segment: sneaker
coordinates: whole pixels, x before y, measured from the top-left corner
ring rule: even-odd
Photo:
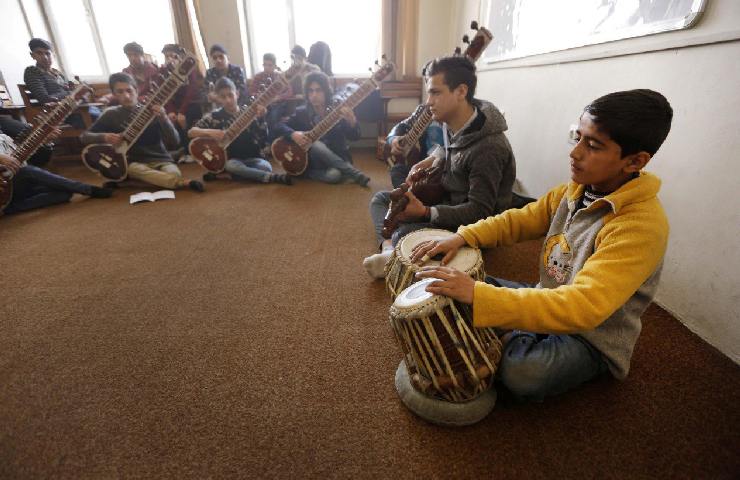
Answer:
[[[113,193],[113,189],[111,188],[92,186],[91,191],[89,196],[92,198],[110,198]]]
[[[293,184],[291,176],[286,174],[271,174],[269,179],[270,183],[278,183],[286,185],[291,185]]]
[[[204,192],[205,189],[203,184],[199,181],[195,180],[191,180],[190,182],[189,180],[188,187],[192,190],[198,192]]]
[[[213,181],[217,179],[217,174],[213,172],[208,172],[203,175],[203,181],[208,182]]]

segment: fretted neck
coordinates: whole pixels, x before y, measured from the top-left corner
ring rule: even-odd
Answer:
[[[69,95],[60,101],[51,111],[36,118],[41,120],[16,149],[15,154],[16,158],[21,162],[27,161],[43,144],[47,143],[48,138],[54,129],[76,108],[78,101],[75,97],[84,86],[79,86]]]
[[[429,106],[424,106],[422,110],[417,117],[413,120],[411,129],[403,136],[399,140],[403,149],[406,150],[406,154],[418,142],[420,137],[431,122],[433,116]]]
[[[365,82],[352,95],[326,115],[315,127],[306,134],[312,143],[324,136],[341,118],[341,109],[345,107],[353,109],[369,95],[373,91],[377,88],[377,82],[371,78]]]
[[[121,135],[126,143],[126,150],[132,147],[135,142],[156,116],[150,107],[152,105],[157,105],[164,106],[184,82],[186,80],[178,78],[174,73],[171,73],[154,93],[150,95],[144,103],[138,107],[137,111],[133,118],[129,122],[127,127]]]
[[[220,143],[221,148],[227,148],[254,120],[258,116],[257,107],[261,106],[265,107],[272,102],[274,98],[278,96],[288,85],[284,78],[281,76],[273,82],[263,93],[258,96],[246,110],[239,114],[232,124],[225,132],[223,139]]]

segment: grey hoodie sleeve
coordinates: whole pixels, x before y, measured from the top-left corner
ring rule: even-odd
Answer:
[[[471,156],[467,159],[470,163],[468,201],[457,205],[436,205],[437,214],[433,221],[434,225],[448,229],[456,229],[460,226],[471,224],[495,214],[499,186],[503,175],[502,166],[504,162],[496,157],[496,150],[492,149],[483,154]]]

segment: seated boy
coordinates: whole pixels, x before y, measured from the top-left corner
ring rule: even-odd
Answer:
[[[178,133],[161,105],[151,105],[152,110],[157,114],[157,118],[151,122],[127,153],[129,178],[161,187],[170,189],[188,187],[201,193],[204,189],[202,182],[183,178],[179,169],[165,147],[175,148],[179,142]],[[109,77],[109,86],[119,106],[109,108],[81,137],[82,144],[105,143],[118,145],[123,139],[121,134],[137,111],[138,99],[137,84],[133,77],[124,73],[115,73]],[[106,186],[116,187],[116,182],[108,182]]]
[[[147,96],[151,88],[151,84],[158,76],[160,72],[157,66],[146,60],[145,54],[142,46],[135,42],[129,42],[122,48],[129,61],[129,66],[123,69],[123,72],[129,74],[136,80],[138,93],[140,97]]]
[[[413,262],[444,253],[443,266],[450,260],[461,246],[494,247],[545,236],[540,265],[540,282],[533,287],[488,277],[485,282],[476,282],[466,274],[445,266],[424,268],[417,276],[440,279],[426,288],[429,292],[448,296],[473,306],[473,320],[476,327],[496,327],[513,330],[504,336],[505,347],[499,370],[501,382],[519,398],[540,400],[544,397],[562,393],[608,371],[619,380],[627,376],[634,347],[641,330],[640,317],[653,298],[658,284],[668,237],[668,222],[657,195],[661,182],[655,175],[642,171],[664,141],[670,129],[673,112],[667,100],[659,93],[644,89],[612,93],[599,98],[586,107],[580,118],[576,144],[570,154],[571,183],[554,188],[543,197],[521,209],[512,209],[458,229],[457,233],[443,240],[421,244],[412,255]]]
[[[228,54],[223,46],[219,44],[214,44],[210,49],[209,54],[212,67],[207,70],[205,78],[205,86],[215,86],[219,79],[224,78],[229,78],[234,84],[237,90],[240,104],[246,103],[247,97],[246,77],[242,67],[229,62]],[[217,103],[217,92],[207,92],[208,102]]]
[[[43,39],[34,38],[29,41],[30,56],[36,61],[35,65],[29,66],[24,70],[24,82],[32,97],[42,104],[53,104],[67,97],[72,90],[68,81],[64,74],[53,67],[53,55],[51,43]],[[85,129],[85,124],[80,114],[74,113],[66,118],[66,122],[78,129]],[[100,116],[100,110],[94,106],[89,106],[88,111],[93,121]],[[97,100],[105,103],[106,99],[102,98]]]
[[[279,123],[275,128],[274,135],[294,142],[304,148],[308,147],[308,166],[302,176],[322,182],[336,184],[348,179],[365,188],[371,179],[351,164],[351,157],[347,140],[356,140],[360,138],[360,127],[352,110],[346,106],[340,106],[342,119],[318,140],[311,143],[306,134],[322,121],[328,112],[333,93],[329,83],[329,79],[323,72],[314,72],[307,75],[304,86],[305,98],[305,105],[297,108],[293,115],[284,122]]]
[[[267,134],[263,118],[257,118],[231,144],[227,149],[229,159],[226,163],[225,170],[232,175],[232,179],[250,180],[263,183],[279,183],[290,185],[292,181],[288,175],[272,173],[272,168],[269,162],[262,158],[260,153],[265,144]],[[205,115],[188,133],[191,138],[202,137],[210,137],[219,141],[223,139],[225,130],[230,127],[240,113],[238,102],[239,94],[235,85],[229,78],[224,77],[219,79],[216,83],[215,91],[222,108]],[[217,178],[214,173],[209,172],[204,175],[203,179],[209,181]],[[261,117],[265,112],[265,107],[261,107]]]
[[[12,183],[13,190],[10,202],[0,213],[11,214],[68,202],[74,194],[80,194],[96,198],[106,198],[111,196],[112,190],[75,181],[40,168],[31,163],[44,164],[51,154],[51,148],[47,146],[41,147],[29,160],[28,164],[21,164],[13,155],[13,139],[31,126],[6,117],[0,117],[0,165],[15,175],[9,180],[0,176],[0,190],[4,181],[8,181]],[[62,132],[57,129],[53,136],[57,135]]]

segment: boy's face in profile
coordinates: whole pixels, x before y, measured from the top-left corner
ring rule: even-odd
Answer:
[[[228,111],[234,111],[238,109],[237,104],[238,97],[238,93],[234,90],[230,88],[223,88],[217,91],[217,95],[218,101],[222,107]]]
[[[51,50],[41,47],[36,47],[31,53],[31,57],[37,62],[37,66],[45,70],[50,69],[52,65],[53,57]]]
[[[211,55],[211,59],[215,68],[219,70],[226,70],[228,66],[229,61],[227,55],[221,52],[216,51]]]
[[[620,146],[610,138],[608,134],[600,131],[591,114],[584,112],[581,116],[575,139],[576,143],[570,154],[571,178],[576,184],[591,185],[596,192],[611,192],[615,190],[629,179],[635,170],[630,168],[632,155],[622,158]]]
[[[275,63],[269,60],[267,60],[263,62],[263,68],[265,73],[272,74],[275,70]]]
[[[133,67],[140,67],[144,65],[144,56],[141,54],[134,52],[128,52],[126,54],[130,64]]]
[[[138,93],[136,87],[126,82],[115,82],[113,86],[113,94],[120,105],[130,107],[135,105],[138,101]]]
[[[444,122],[450,119],[457,110],[461,102],[465,102],[465,97],[467,93],[467,88],[463,83],[452,90],[444,83],[444,74],[440,73],[427,78],[426,85],[428,96],[426,104],[430,106],[431,111],[433,115],[433,119],[439,122]]]

